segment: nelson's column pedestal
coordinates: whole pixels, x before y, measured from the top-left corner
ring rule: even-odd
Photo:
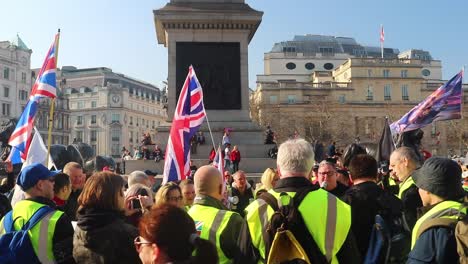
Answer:
[[[263,145],[264,136],[263,131],[260,127],[251,121],[249,111],[248,62],[248,46],[261,22],[263,12],[254,10],[242,0],[172,0],[162,8],[154,11],[154,19],[158,43],[168,48],[168,123],[172,121],[179,94],[188,72],[189,65],[193,65],[203,89],[205,107],[216,145],[221,143],[223,128],[229,128],[233,130],[231,138],[232,145],[238,145],[242,156],[240,167],[248,172],[262,172],[265,168],[274,165],[274,160],[267,159],[267,151],[273,145]],[[196,154],[192,154],[192,158],[197,165],[206,164],[212,145],[206,120],[201,128],[206,138],[206,145],[199,146]],[[155,141],[165,147],[170,129],[169,127],[158,127],[158,133]]]

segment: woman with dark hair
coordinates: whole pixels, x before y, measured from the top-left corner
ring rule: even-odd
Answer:
[[[183,209],[167,204],[163,204],[155,207],[141,219],[139,226],[139,231],[140,235],[134,241],[135,247],[143,264],[182,263],[192,263],[196,264],[201,263],[209,264],[218,262],[217,252],[215,247],[209,241],[199,238],[196,232],[195,225],[192,219]],[[192,252],[196,252],[193,257]]]
[[[123,189],[124,187],[124,181],[122,177],[111,172],[99,172],[94,174],[87,180],[81,193],[78,198],[77,225],[74,236],[73,245],[74,245],[73,256],[77,263],[141,263],[135,251],[131,250],[133,238],[138,234],[137,228],[125,222],[125,201]],[[133,213],[129,210],[128,214]]]

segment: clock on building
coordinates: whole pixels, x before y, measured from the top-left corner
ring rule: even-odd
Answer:
[[[120,101],[121,99],[119,95],[114,95],[116,94],[112,95],[111,100],[112,98],[112,102],[116,104],[120,103]]]

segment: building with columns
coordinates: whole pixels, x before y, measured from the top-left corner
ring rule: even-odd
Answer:
[[[355,54],[348,54],[348,58],[340,61],[331,53],[324,57],[323,52],[318,53],[316,48],[328,45],[315,39],[310,41],[309,46],[305,44],[296,50],[277,49],[277,43],[271,52],[265,54],[265,73],[257,76],[257,88],[251,97],[251,116],[262,126],[271,125],[278,135],[280,142],[296,131],[308,140],[320,140],[326,144],[333,139],[341,148],[359,138],[360,142],[375,143],[379,140],[386,115],[392,122],[398,119],[443,84],[441,73],[441,62],[432,58],[429,52],[420,50],[411,50],[387,56],[382,59],[378,53],[359,56]],[[437,155],[454,154],[462,154],[468,149],[468,123],[465,119],[437,122],[424,129],[423,147]],[[468,115],[467,107],[462,107],[463,117]],[[325,68],[326,63],[330,63],[334,66],[329,69]],[[468,103],[468,96],[464,95],[464,103]],[[316,67],[308,67],[309,62]],[[272,57],[283,58],[271,60]],[[465,92],[468,87],[464,85]]]
[[[33,82],[31,79],[31,71],[30,67],[32,50],[27,47],[20,37],[17,35],[10,41],[0,41],[0,120],[6,120],[12,118],[17,118],[21,115],[22,111],[28,100],[31,87]]]
[[[60,73],[61,86],[69,103],[70,109],[71,142],[82,142],[90,144],[98,155],[111,155],[115,157],[119,157],[122,146],[128,149],[138,146],[144,133],[149,133],[154,139],[158,127],[165,122],[167,116],[159,88],[146,82],[140,81],[122,74],[114,72],[106,67],[78,69],[70,66],[63,66]]]

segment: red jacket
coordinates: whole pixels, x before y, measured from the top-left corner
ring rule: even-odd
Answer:
[[[237,161],[235,162],[240,162],[241,158],[240,152],[238,150],[234,151],[235,150],[231,151],[230,158],[232,162]]]

